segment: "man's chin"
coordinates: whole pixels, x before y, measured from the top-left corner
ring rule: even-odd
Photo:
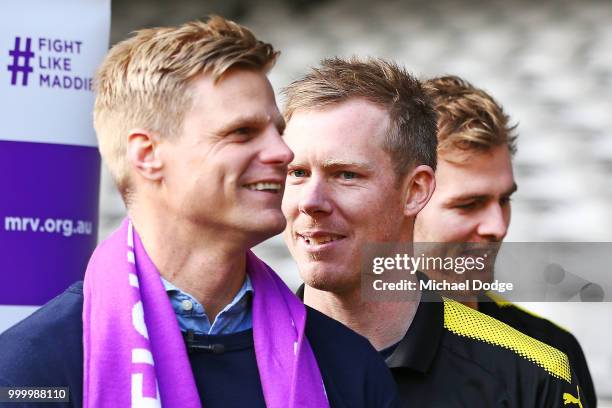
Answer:
[[[249,215],[249,218],[244,220],[244,225],[248,225],[247,229],[271,236],[275,236],[284,231],[286,224],[286,220],[280,210],[276,212],[272,211],[267,211],[262,213]]]
[[[359,289],[360,285],[359,278],[356,282],[349,277],[339,276],[336,271],[312,270],[303,271],[300,267],[300,274],[306,285],[312,288],[320,291],[333,293],[336,294],[342,294],[354,291],[354,290]]]

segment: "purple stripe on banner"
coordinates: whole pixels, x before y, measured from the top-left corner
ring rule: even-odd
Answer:
[[[67,145],[22,142],[0,141],[0,260],[0,269],[3,287],[0,293],[0,304],[21,305],[41,305],[60,293],[73,282],[82,278],[89,258],[95,247],[97,238],[98,210],[100,175],[100,158],[97,148]]]

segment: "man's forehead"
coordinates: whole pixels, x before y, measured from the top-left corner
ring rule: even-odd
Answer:
[[[387,120],[378,113],[387,114],[383,111],[366,111],[354,106],[345,103],[319,109],[300,109],[294,112],[287,123],[287,131],[285,136],[295,144],[303,144],[315,139],[319,144],[348,146],[363,145],[369,148],[380,145],[387,129]]]
[[[472,163],[476,161],[483,165],[494,161],[501,162],[501,161],[508,162],[511,166],[512,154],[508,145],[507,144],[491,145],[475,145],[468,144],[458,147],[450,147],[438,152],[438,159],[458,164]]]
[[[227,71],[220,77],[216,80],[210,73],[204,73],[197,76],[191,81],[190,88],[194,95],[204,103],[208,105],[226,105],[230,107],[235,107],[241,103],[250,103],[257,100],[274,99],[274,93],[271,85],[265,73],[256,70],[232,68]]]
[[[330,168],[354,165],[367,166],[371,161],[371,149],[354,143],[349,146],[342,142],[333,138],[327,138],[315,139],[292,137],[290,136],[291,132],[285,132],[286,142],[295,155],[294,162],[316,162],[318,166]]]
[[[470,156],[465,160],[457,161],[443,155],[439,157],[438,164],[436,171],[437,191],[455,197],[484,196],[510,194],[516,190],[516,184],[514,178],[509,154],[506,154],[501,150],[484,153],[478,153]]]
[[[285,122],[277,107],[273,91],[265,74],[259,71],[242,69],[230,69],[215,82],[213,77],[209,74],[203,74],[197,77],[192,84],[191,91],[193,95],[193,110],[199,114],[207,115],[207,123],[211,126],[236,126],[261,125],[273,122],[280,132],[284,130]]]
[[[305,107],[301,107],[293,111],[288,123],[294,122],[295,123],[310,122],[311,127],[327,127],[332,128],[336,127],[359,126],[366,126],[379,129],[386,129],[389,119],[387,110],[374,103],[362,98],[353,98],[343,101],[329,103],[319,106]]]

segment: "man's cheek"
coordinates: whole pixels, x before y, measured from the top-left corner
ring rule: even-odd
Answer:
[[[291,184],[287,177],[285,184],[283,192],[283,197],[281,203],[281,209],[288,221],[291,217],[291,213],[297,206],[297,198],[299,195],[299,191],[296,186]]]
[[[471,223],[469,219],[462,223],[455,225],[451,225],[448,231],[452,236],[450,240],[465,242],[473,241],[473,237],[477,235],[478,225],[477,223],[472,222]]]

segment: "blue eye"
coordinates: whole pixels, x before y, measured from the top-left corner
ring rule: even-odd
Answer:
[[[299,178],[306,177],[306,172],[305,170],[301,170],[297,169],[299,170],[291,170],[288,175]]]
[[[357,178],[357,174],[353,172],[347,171],[342,171],[340,174],[342,179],[347,180],[351,180]]]

